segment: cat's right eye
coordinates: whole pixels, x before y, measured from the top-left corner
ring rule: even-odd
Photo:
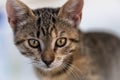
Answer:
[[[36,48],[40,47],[40,42],[38,40],[34,39],[30,39],[29,38],[28,43],[32,48]]]

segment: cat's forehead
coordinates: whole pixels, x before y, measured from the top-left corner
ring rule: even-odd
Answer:
[[[59,8],[54,9],[48,8],[43,8],[41,9],[37,9],[33,11],[35,15],[36,17],[37,15],[37,26],[42,27],[43,26],[48,27],[52,24],[53,20],[53,17],[56,17],[59,11]]]
[[[45,8],[41,8],[43,9],[37,9],[33,11],[37,18],[36,22],[35,23],[36,25],[35,26],[37,29],[38,30],[44,34],[45,36],[47,33],[47,36],[51,28],[54,24],[54,19],[52,19],[56,17],[59,10],[59,8],[53,9]]]
[[[52,15],[46,11],[45,12],[40,14],[37,19],[36,23],[36,27],[40,28],[44,27],[45,28],[49,28],[52,24],[52,19],[53,15]]]

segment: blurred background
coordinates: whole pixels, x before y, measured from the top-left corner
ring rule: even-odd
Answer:
[[[13,34],[11,29],[8,23],[6,14],[5,7],[6,0],[0,0],[0,80],[37,80],[37,79],[32,68],[32,66],[29,60],[21,55],[14,45],[13,40]],[[80,27],[81,30],[85,32],[90,31],[106,31],[114,34],[120,37],[120,0],[85,0],[85,2],[83,12],[83,18]],[[25,3],[31,8],[33,9],[37,8],[48,7],[58,7],[63,5],[67,0],[21,0]]]

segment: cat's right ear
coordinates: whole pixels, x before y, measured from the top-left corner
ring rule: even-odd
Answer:
[[[84,0],[68,0],[68,2],[64,5],[63,6],[60,10],[58,16],[60,18],[66,19],[67,20],[73,24],[73,25],[78,26],[81,21],[82,15],[82,10],[84,2]]]
[[[7,14],[8,18],[8,20],[12,28],[14,29],[15,27],[24,25],[28,22],[25,22],[30,18],[35,18],[35,17],[31,9],[19,0],[7,0],[6,7]]]

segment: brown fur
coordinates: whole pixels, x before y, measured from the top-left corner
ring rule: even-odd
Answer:
[[[7,4],[6,6],[9,22],[13,30],[15,43],[18,48],[23,55],[31,59],[36,73],[39,79],[42,80],[119,80],[120,72],[120,62],[119,58],[120,54],[120,39],[116,37],[111,34],[94,32],[84,33],[78,29],[79,24],[81,20],[82,16],[83,0],[70,0],[63,6],[64,7],[52,9],[54,8],[44,8],[40,9],[32,10],[19,0],[7,0]]]

